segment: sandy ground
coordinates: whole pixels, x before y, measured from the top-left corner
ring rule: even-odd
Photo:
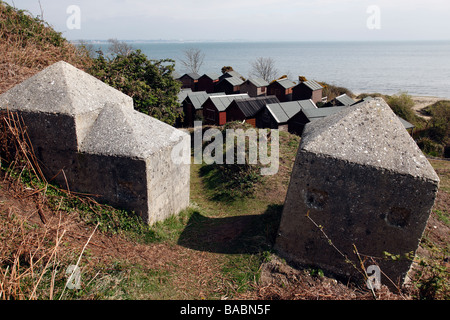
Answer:
[[[449,99],[438,97],[418,96],[412,96],[413,101],[415,102],[415,106],[413,108],[416,113],[420,116],[425,118],[429,118],[420,113],[420,111],[428,106],[433,104],[438,101],[443,100],[447,100]]]

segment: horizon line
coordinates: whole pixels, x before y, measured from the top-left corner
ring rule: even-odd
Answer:
[[[107,42],[111,39],[126,42],[133,42],[137,43],[141,42],[166,43],[212,43],[235,42],[247,42],[251,43],[274,42],[313,42],[317,43],[324,42],[450,42],[450,39],[391,39],[361,40],[363,39],[357,40],[298,40],[282,40],[268,39],[264,40],[244,39],[225,39],[221,40],[201,39],[119,39],[115,38],[101,39],[81,39],[73,39],[67,41],[73,42],[82,41],[91,42],[95,41],[100,42]]]

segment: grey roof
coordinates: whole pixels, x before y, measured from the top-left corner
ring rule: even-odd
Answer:
[[[365,102],[373,100],[374,98],[370,96],[368,96],[354,103],[354,105]]]
[[[348,107],[344,106],[336,106],[334,107],[329,107],[313,109],[306,109],[302,110],[305,115],[311,122],[328,116],[336,113]]]
[[[355,104],[357,102],[350,97],[346,94],[344,94],[335,98],[335,100],[339,102],[341,105],[346,106],[350,106]]]
[[[409,122],[400,117],[398,117],[401,123],[404,125],[405,129],[411,129],[415,128],[415,126]],[[368,101],[370,101],[369,99]]]
[[[309,109],[316,109],[317,107],[312,100],[302,100],[298,101],[294,101],[279,103],[267,104],[267,108],[274,118],[279,124],[288,122],[295,115],[302,110]]]
[[[255,86],[259,88],[260,87],[268,86],[270,84],[267,81],[261,78],[251,78],[247,80],[247,81],[251,83]]]
[[[199,74],[195,73],[187,73],[180,77],[181,78],[182,78],[186,76],[191,78],[195,80],[198,80],[201,76]]]
[[[265,96],[263,97],[256,97],[247,99],[237,100],[235,101],[238,108],[242,111],[246,118],[250,118],[253,117],[263,109],[267,104],[278,103],[280,102],[276,96]]]
[[[224,78],[219,82],[224,82],[224,81],[228,82],[232,85],[234,86],[238,86],[243,85],[241,84],[245,82],[240,78],[236,77],[227,77],[229,78]]]
[[[220,78],[235,77],[240,78],[243,76],[237,72],[233,70],[234,71],[229,71],[224,73]]]
[[[350,106],[334,106],[336,107],[332,107],[318,108],[314,110],[312,109],[303,109],[303,112],[305,115],[311,122],[328,116],[336,113],[347,108],[352,107]],[[415,127],[414,125],[405,120],[398,116],[397,116],[401,123],[404,125],[405,129],[411,129]],[[372,100],[373,99],[366,99],[368,100],[362,102],[368,102]]]
[[[212,80],[217,80],[219,79],[219,75],[215,73],[205,73],[205,74],[201,76],[201,78],[203,77],[207,77]]]
[[[179,104],[180,102],[180,104],[185,100],[188,95],[188,94],[192,92],[192,89],[188,88],[184,89],[181,89],[179,93],[178,94],[178,98],[177,100]]]
[[[218,110],[220,112],[226,111],[226,110],[231,103],[235,100],[240,99],[247,99],[251,97],[247,94],[238,94],[234,95],[230,95],[212,96],[208,98],[211,100]]]
[[[188,93],[186,99],[189,99],[192,104],[196,110],[198,110],[202,108],[202,106],[207,99],[211,96],[217,96],[226,94],[224,93],[209,93],[209,94],[205,91],[201,91],[197,92],[192,92]]]
[[[314,91],[316,90],[323,89],[323,86],[318,83],[317,81],[313,80],[310,80],[303,82],[303,84],[310,88],[310,89]]]
[[[290,80],[286,78],[278,80],[277,80],[271,83],[271,84],[276,83],[278,83],[286,89],[287,89],[291,88],[295,86],[295,83]]]

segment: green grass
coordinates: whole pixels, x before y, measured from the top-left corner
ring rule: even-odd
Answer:
[[[260,268],[262,261],[262,255],[246,254],[241,254],[239,255],[235,255],[227,256],[226,262],[222,269],[223,274],[228,280],[232,285],[231,287],[234,293],[242,293],[252,289],[253,286],[257,284],[260,276]]]
[[[440,178],[440,185],[439,187],[441,191],[448,193],[450,193],[450,163],[449,161],[439,160],[430,160],[430,162],[435,170],[438,174]]]
[[[201,165],[191,164],[191,206],[182,212],[152,226],[148,226],[142,223],[131,213],[70,195],[55,186],[46,187],[25,170],[19,176],[24,185],[41,190],[41,194],[46,196],[51,207],[58,208],[68,214],[78,214],[87,224],[100,226],[100,232],[113,235],[118,235],[144,245],[163,244],[188,248],[193,250],[184,252],[188,260],[198,258],[198,253],[206,253],[205,263],[216,266],[216,272],[206,276],[208,282],[201,288],[187,287],[180,291],[179,286],[184,277],[190,277],[189,281],[198,281],[195,274],[190,274],[182,263],[177,261],[156,267],[150,267],[113,258],[113,262],[108,264],[98,264],[89,250],[85,252],[81,266],[83,271],[83,290],[65,292],[64,299],[186,299],[207,299],[232,298],[252,291],[260,278],[261,266],[273,252],[273,246],[283,207],[282,200],[275,201],[263,193],[230,201],[222,201],[212,196],[211,190]],[[447,288],[447,277],[439,261],[448,254],[448,249],[439,247],[426,237],[421,244],[432,252],[435,257],[431,258],[421,257],[422,271],[426,280],[417,283],[424,297],[434,293],[444,295]],[[281,163],[287,167],[291,166],[297,150],[299,138],[283,133],[280,137],[283,158]],[[441,161],[430,161],[442,177],[441,188],[448,188],[448,163]],[[54,297],[58,298],[64,286],[65,279],[63,272],[55,281],[55,293]],[[45,293],[49,288],[53,269],[49,269],[44,278],[40,291]],[[449,221],[449,213],[435,208],[434,212],[448,227]],[[58,268],[62,270],[75,261],[78,255],[74,254],[61,262]],[[259,182],[262,189],[284,177],[273,177]],[[313,275],[323,276],[320,270],[312,270]],[[38,226],[28,225],[30,231]],[[42,294],[45,300],[49,295]]]

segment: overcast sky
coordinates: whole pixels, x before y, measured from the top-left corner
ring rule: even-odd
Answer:
[[[105,40],[111,38],[122,40],[231,40],[236,39],[266,41],[306,41],[317,40],[321,41],[338,40],[348,41],[371,40],[450,40],[450,0],[279,0],[149,0],[40,0],[44,19],[69,40]],[[34,15],[41,15],[39,0],[7,0],[6,2],[20,9],[28,10]],[[79,17],[76,11],[67,9],[74,5],[79,8]]]

